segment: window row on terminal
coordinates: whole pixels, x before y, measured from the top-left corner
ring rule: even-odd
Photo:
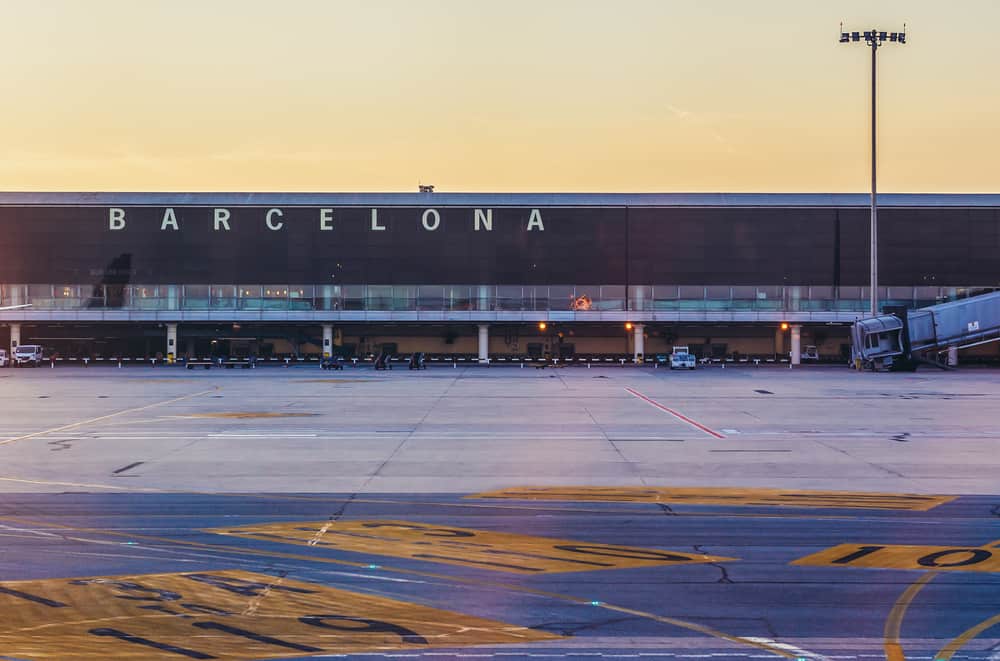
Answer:
[[[594,312],[695,310],[746,311],[805,311],[864,312],[868,306],[869,288],[860,286],[773,285],[747,286],[703,285],[384,285],[373,284],[343,285],[241,284],[230,285],[10,284],[0,286],[0,307],[21,307],[32,310],[73,310],[108,309],[166,311],[235,310],[314,311],[543,311]],[[997,287],[968,285],[964,287],[892,286],[879,287],[879,298],[884,304],[918,308],[993,290]]]

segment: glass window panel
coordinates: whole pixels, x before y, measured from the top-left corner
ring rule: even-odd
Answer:
[[[392,309],[400,311],[415,310],[417,301],[417,287],[412,285],[394,285],[392,289]]]
[[[675,300],[679,298],[679,288],[675,285],[657,285],[653,287],[653,292],[654,300]]]
[[[496,287],[496,308],[500,310],[517,311],[526,309],[530,309],[530,301],[523,300],[523,288],[518,285],[501,285]]]
[[[463,311],[472,309],[472,301],[470,297],[470,287],[466,285],[454,285],[445,287],[446,310]]]
[[[363,310],[365,298],[365,285],[343,285],[343,309],[348,310]]]
[[[392,285],[368,285],[366,290],[364,310],[387,311],[392,309]]]
[[[528,286],[524,288],[524,296],[526,300],[530,301],[530,309],[537,311],[544,311],[549,309],[549,288],[546,286]]]
[[[316,304],[319,310],[339,310],[342,306],[343,293],[340,285],[321,285],[316,287]]]
[[[579,285],[571,288],[573,293],[567,295],[570,299],[569,309],[576,311],[595,311],[601,309],[602,301],[602,288],[598,285]]]
[[[705,288],[702,286],[697,286],[683,285],[679,287],[679,297],[684,300],[703,300],[705,297]]]
[[[812,286],[810,289],[810,299],[815,300],[829,300],[834,298],[833,293],[833,287],[823,286]]]
[[[712,300],[730,300],[731,296],[730,286],[709,286],[705,288],[706,292],[706,298]]]
[[[756,288],[757,294],[757,300],[761,301],[764,300],[774,300],[772,299],[781,300],[783,297],[783,287],[779,286],[759,286]]]
[[[571,310],[575,297],[575,287],[567,285],[551,285],[549,288],[548,305],[550,310]]]

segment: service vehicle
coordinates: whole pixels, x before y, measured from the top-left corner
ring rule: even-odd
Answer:
[[[38,345],[20,345],[15,348],[13,357],[14,365],[19,367],[29,365],[33,367],[39,367],[45,359],[43,346]]]
[[[812,361],[819,362],[819,356],[817,348],[815,345],[807,345],[804,350],[800,354],[800,361]]]
[[[6,367],[10,364],[7,352],[5,349],[0,349],[0,368]]]
[[[673,351],[670,356],[670,369],[696,369],[696,359],[694,355],[690,353],[688,346],[674,346]]]

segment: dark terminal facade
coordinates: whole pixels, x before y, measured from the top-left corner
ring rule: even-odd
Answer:
[[[868,196],[850,194],[472,194],[0,193],[0,307],[0,346],[36,343],[65,358],[175,358],[243,354],[275,359],[362,356],[384,350],[402,355],[416,350],[447,358],[509,360],[524,356],[586,357],[653,356],[681,343],[700,357],[721,360],[755,356],[779,360],[809,344],[822,356],[838,360],[848,339],[845,325],[866,314],[870,257]],[[880,197],[879,298],[884,304],[917,307],[1000,287],[1000,195],[884,195]]]

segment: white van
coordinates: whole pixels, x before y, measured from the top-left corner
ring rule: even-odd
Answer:
[[[9,360],[7,350],[3,349],[0,349],[0,368],[9,367]]]
[[[14,351],[14,365],[18,367],[29,365],[35,367],[40,366],[44,359],[44,350],[42,346],[38,345],[18,345]]]
[[[670,369],[695,369],[696,365],[696,360],[694,355],[690,353],[688,346],[674,346],[673,351],[670,356]]]

